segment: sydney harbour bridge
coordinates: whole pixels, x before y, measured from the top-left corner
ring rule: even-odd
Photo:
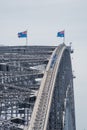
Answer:
[[[70,46],[66,46],[65,44],[61,44],[58,46],[1,46],[0,49],[0,130],[76,130],[75,119],[74,95],[73,82],[73,77],[71,61],[71,55],[72,51]]]

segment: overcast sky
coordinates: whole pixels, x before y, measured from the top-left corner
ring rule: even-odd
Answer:
[[[87,85],[87,67],[87,57],[86,59],[87,53],[87,0],[7,0],[0,0],[0,45],[24,45],[26,44],[26,40],[21,38],[20,39],[17,37],[17,33],[23,31],[28,30],[28,45],[58,45],[62,43],[62,39],[56,37],[58,31],[65,30],[65,41],[67,46],[71,42],[72,42],[72,46],[75,50],[73,55],[72,56],[73,68],[75,76],[76,74],[76,79],[74,80],[75,100],[76,121],[76,124],[77,130],[82,130],[87,129]]]

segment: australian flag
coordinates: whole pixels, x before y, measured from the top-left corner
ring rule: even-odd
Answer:
[[[27,31],[23,31],[25,32],[19,32],[18,35],[19,38],[26,38],[27,36]]]
[[[64,31],[61,31],[57,33],[57,37],[64,37]]]

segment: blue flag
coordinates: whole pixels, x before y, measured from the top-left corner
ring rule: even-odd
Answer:
[[[19,38],[26,38],[27,36],[27,31],[23,31],[25,32],[19,32],[18,35]]]
[[[64,31],[61,31],[57,33],[57,37],[64,37]]]

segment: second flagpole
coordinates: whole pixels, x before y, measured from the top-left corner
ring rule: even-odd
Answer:
[[[28,30],[26,30],[26,48],[28,45]]]
[[[65,45],[65,29],[64,32],[63,42]]]

